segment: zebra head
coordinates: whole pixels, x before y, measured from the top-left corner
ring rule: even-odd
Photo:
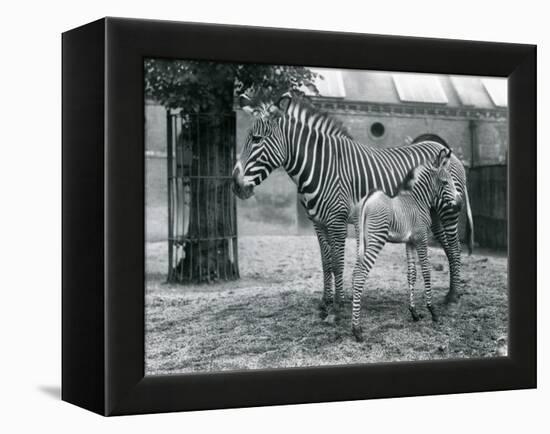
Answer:
[[[451,149],[442,149],[431,164],[430,167],[432,183],[432,191],[436,192],[435,195],[435,205],[444,209],[449,209],[453,211],[458,211],[460,207],[459,195],[455,186],[449,167],[452,153]]]
[[[233,171],[233,191],[240,199],[247,199],[254,194],[254,188],[265,180],[272,171],[282,165],[285,157],[283,134],[278,121],[277,121],[280,111],[278,105],[263,105],[259,108],[253,109],[249,107],[243,107],[243,110],[253,115],[255,119],[247,135],[246,140]]]

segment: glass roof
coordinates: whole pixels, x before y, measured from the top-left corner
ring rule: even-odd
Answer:
[[[321,97],[344,99],[351,101],[363,101],[396,104],[402,103],[409,104],[436,104],[451,107],[502,108],[507,107],[507,78],[464,76],[456,76],[416,73],[405,73],[343,69],[321,68],[309,68],[321,76],[314,81]],[[305,86],[301,89],[308,95],[315,95],[311,88]]]
[[[327,97],[342,98],[346,97],[346,93],[342,74],[342,70],[327,68],[310,68],[312,71],[321,75],[322,76],[315,81],[315,84],[321,96]]]
[[[500,107],[507,107],[507,78],[482,78],[481,80],[492,101],[495,106]]]
[[[447,104],[448,100],[440,81],[440,76],[427,74],[405,73],[393,73],[392,77],[401,102],[413,102],[432,103]]]

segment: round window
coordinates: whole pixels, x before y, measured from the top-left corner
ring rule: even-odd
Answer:
[[[371,126],[370,128],[370,132],[373,137],[378,138],[382,137],[385,133],[385,128],[383,124],[379,122],[374,122]]]

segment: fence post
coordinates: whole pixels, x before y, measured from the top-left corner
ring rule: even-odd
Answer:
[[[172,126],[172,116],[169,108],[166,111],[167,133],[166,140],[167,138],[167,195],[168,217],[167,221],[168,227],[168,267],[167,280],[168,282],[172,281],[174,268],[173,263],[173,226],[172,203],[172,191],[173,169]]]

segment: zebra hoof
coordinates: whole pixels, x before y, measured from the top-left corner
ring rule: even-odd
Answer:
[[[409,310],[412,316],[414,322],[418,321],[423,317],[419,314],[418,314],[415,308],[416,307],[413,307],[409,306]]]
[[[437,314],[436,313],[434,308],[430,306],[428,306],[428,310],[430,311],[432,317],[432,321],[434,322],[438,322],[439,320],[439,318]]]
[[[363,334],[362,331],[362,327],[352,327],[352,332],[357,342],[363,342],[364,340]]]
[[[448,304],[454,303],[458,302],[458,296],[456,292],[454,291],[449,291],[445,297],[445,303]]]
[[[319,315],[321,319],[325,319],[328,315],[329,314],[328,311],[329,309],[326,303],[322,302],[321,302],[319,306]]]

